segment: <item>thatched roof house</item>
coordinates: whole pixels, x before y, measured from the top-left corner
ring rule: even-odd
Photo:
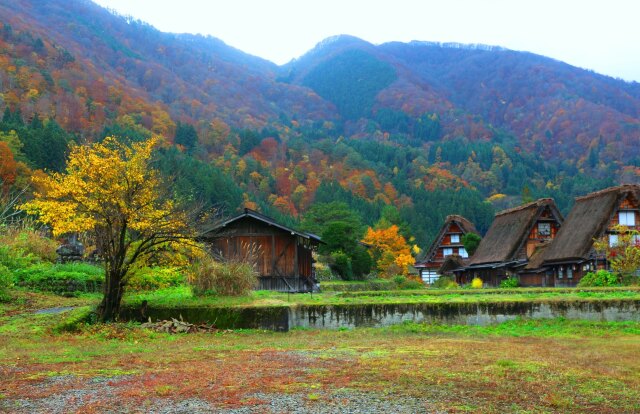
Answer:
[[[516,273],[518,269],[524,267],[540,245],[554,238],[563,221],[563,217],[552,199],[545,198],[514,208],[497,213],[491,226],[466,267],[456,271],[457,278],[459,283],[467,283],[474,277],[481,277],[486,284],[497,285],[502,280]]]
[[[440,275],[450,274],[453,269],[460,266],[454,266],[454,262],[450,262],[445,269],[443,265],[449,257],[457,257],[456,263],[462,264],[469,257],[462,242],[462,237],[468,233],[478,233],[474,225],[467,219],[459,215],[449,215],[446,218],[438,234],[430,246],[421,257],[419,257],[414,266],[419,272],[424,282],[429,284],[438,279]]]
[[[609,234],[615,236],[615,231],[611,228],[618,224],[624,224],[632,228],[640,229],[640,185],[624,185],[601,190],[576,199],[573,207],[554,241],[545,249],[540,260],[540,268],[551,270],[554,275],[554,285],[573,285],[577,283],[583,274],[596,268],[607,266],[603,258],[599,258],[593,248],[594,240]],[[598,259],[603,260],[597,264]]]

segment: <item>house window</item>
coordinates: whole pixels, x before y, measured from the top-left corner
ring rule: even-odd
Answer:
[[[453,255],[453,249],[451,248],[444,248],[443,251],[443,256],[445,257]]]
[[[563,277],[563,268],[561,265],[558,269],[558,279],[562,279]]]
[[[619,214],[619,223],[620,225],[631,226],[635,226],[635,212],[631,211],[620,211]]]
[[[467,258],[469,257],[467,252],[465,248],[459,248],[458,251],[459,256],[463,258]]]
[[[551,234],[551,223],[538,223],[538,232],[539,236],[550,236]]]
[[[456,234],[452,235],[451,236],[451,243],[460,243],[460,235]]]
[[[609,246],[612,247],[616,246],[618,243],[618,235],[616,234],[610,234],[609,237]]]
[[[430,285],[431,284],[435,282],[440,276],[436,271],[432,270],[422,270],[421,274],[423,282]]]
[[[636,235],[638,234],[632,236],[632,244],[636,246],[640,246],[640,235]]]
[[[572,279],[573,277],[573,268],[570,266],[568,266],[567,269],[567,277],[568,279]]]

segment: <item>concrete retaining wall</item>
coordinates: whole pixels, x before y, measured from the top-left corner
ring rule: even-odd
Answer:
[[[138,310],[131,308],[124,308],[121,317],[126,320],[145,319],[150,316],[153,320],[161,319],[180,318],[193,323],[207,322],[212,323],[223,329],[235,329],[246,328],[285,331],[296,327],[326,329],[365,327],[379,327],[402,323],[406,321],[432,323],[475,325],[483,325],[494,324],[518,318],[542,319],[559,318],[601,321],[640,321],[640,300],[601,300],[599,301],[577,301],[466,303],[373,304],[322,305],[279,307],[218,308],[206,307],[170,308],[147,308],[145,317],[141,317]]]

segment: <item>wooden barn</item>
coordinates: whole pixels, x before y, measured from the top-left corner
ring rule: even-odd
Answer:
[[[538,200],[518,207],[497,213],[491,226],[467,266],[454,270],[457,282],[461,284],[470,283],[474,277],[480,277],[487,286],[498,286],[501,281],[512,276],[518,276],[520,271],[526,266],[531,258],[535,257],[536,251],[554,239],[563,222],[563,217],[552,199],[546,199]],[[545,285],[546,281],[542,280],[543,276],[534,277],[519,282],[523,285]]]
[[[424,255],[417,260],[414,266],[419,272],[424,283],[429,284],[433,283],[442,275],[452,275],[451,270],[458,267],[465,265],[468,258],[468,255],[462,243],[462,237],[468,233],[478,233],[474,225],[470,221],[463,217],[458,215],[449,215],[446,218],[438,234]]]
[[[606,258],[595,251],[593,247],[594,240],[603,237],[608,237],[612,246],[617,242],[617,234],[614,225],[623,225],[630,229],[640,230],[640,185],[625,185],[609,188],[577,198],[573,207],[554,241],[542,251],[539,259],[531,266],[537,273],[546,275],[551,286],[575,286],[586,273],[599,269],[607,268]]]
[[[315,235],[298,231],[278,223],[268,217],[250,209],[245,209],[243,213],[218,224],[204,234],[201,239],[209,245],[214,256],[228,260],[233,259],[249,261],[254,264],[259,275],[259,284],[258,289],[292,292],[305,292],[312,291],[317,285],[313,265],[312,251],[316,250],[321,241],[319,237]]]

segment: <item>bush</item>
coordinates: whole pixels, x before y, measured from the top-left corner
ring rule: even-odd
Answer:
[[[472,281],[471,283],[471,287],[475,289],[481,289],[483,286],[483,281],[479,277],[475,277]]]
[[[196,295],[202,295],[215,294],[225,296],[239,296],[246,295],[258,285],[257,273],[251,264],[242,262],[219,263],[215,261],[210,257],[206,257],[193,264],[191,271],[191,284]]]
[[[503,280],[502,280],[500,284],[500,288],[514,288],[519,287],[519,281],[517,277],[512,276],[508,278]]]
[[[23,252],[14,250],[9,246],[5,245],[0,245],[0,265],[5,266],[11,270],[23,269],[32,265],[39,262],[38,258],[32,255],[25,255]]]
[[[617,286],[619,283],[618,277],[615,275],[605,270],[598,270],[596,273],[590,272],[583,276],[579,282],[577,287],[596,287]]]
[[[320,262],[316,262],[315,269],[316,279],[321,282],[324,281],[330,281],[338,279],[331,270],[327,264]]]
[[[395,284],[397,289],[407,290],[414,289],[420,289],[424,288],[424,283],[421,281],[415,279],[411,279],[401,275],[397,275],[392,279]]]
[[[354,250],[352,254],[351,260],[352,264],[352,270],[355,278],[364,280],[368,274],[370,274],[373,263],[371,256],[367,250],[364,246],[358,245]]]
[[[84,263],[77,263],[59,264],[53,265],[49,263],[41,263],[14,271],[18,285],[41,291],[49,291],[63,295],[71,295],[80,292],[86,293],[102,291],[104,283],[104,270],[100,267]]]
[[[185,277],[175,268],[145,267],[137,270],[131,275],[127,283],[128,290],[136,291],[140,291],[155,290],[179,286],[185,282]]]
[[[330,256],[331,260],[331,269],[337,273],[342,279],[347,280],[354,280],[354,275],[353,275],[351,259],[347,254],[341,251],[335,251],[337,252],[332,252]]]
[[[13,285],[13,281],[14,277],[10,269],[3,265],[0,265],[0,302],[8,301],[10,299],[9,290]]]
[[[58,246],[57,242],[44,236],[40,232],[33,230],[29,230],[9,228],[4,231],[0,238],[0,244],[7,246],[13,255],[21,257],[31,257],[33,261],[55,262],[57,258],[56,250]]]
[[[449,276],[441,276],[434,282],[431,285],[432,288],[441,289],[455,289],[459,288],[459,286],[455,281],[453,277]]]

